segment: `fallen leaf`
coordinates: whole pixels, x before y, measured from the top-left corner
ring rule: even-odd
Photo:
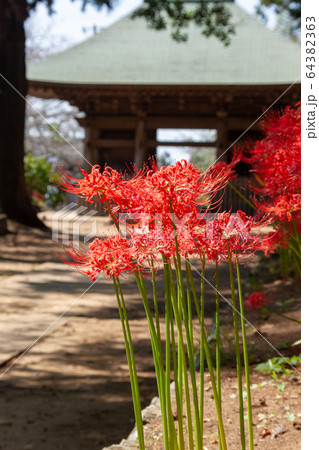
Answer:
[[[264,429],[260,431],[259,435],[263,438],[264,438],[268,435],[271,435],[271,433],[268,429],[264,428]]]

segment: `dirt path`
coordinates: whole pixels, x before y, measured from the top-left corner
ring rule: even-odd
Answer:
[[[18,233],[0,237],[0,297],[1,301],[0,328],[0,360],[2,364],[0,377],[0,449],[11,450],[35,449],[44,450],[66,449],[71,450],[101,450],[104,446],[118,442],[130,432],[134,424],[128,373],[120,323],[112,286],[103,280],[95,284],[78,300],[91,283],[58,261],[51,238],[51,234],[19,227]],[[293,382],[288,378],[286,392],[278,398],[277,385],[269,384],[270,376],[255,374],[256,383],[268,382],[256,392],[256,414],[264,414],[264,418],[255,423],[271,429],[283,423],[287,430],[272,442],[270,437],[258,437],[258,448],[276,448],[289,449],[299,448],[300,434],[298,427],[298,415],[300,411],[299,378]],[[156,391],[148,330],[143,309],[133,281],[125,280],[124,285],[136,354],[143,406],[147,406]],[[278,319],[267,322],[252,316],[256,328],[266,335],[270,341],[291,343],[299,337],[299,328],[292,323]],[[233,368],[228,368],[224,370],[225,393],[225,407],[229,407],[231,413],[227,418],[230,425],[236,422],[233,393],[235,382]],[[22,357],[15,361],[14,356],[24,351],[73,302],[74,303],[61,320]],[[257,349],[255,358],[267,355],[270,351],[265,342],[251,331],[250,337]],[[213,291],[207,286],[207,317],[213,314]],[[216,448],[213,436],[216,431],[212,428],[209,432],[207,449]],[[225,303],[222,308],[225,324],[231,315],[229,306]],[[297,425],[286,419],[287,405],[295,416]],[[264,406],[259,404],[259,397],[271,397]],[[237,450],[237,437],[235,433],[232,448]],[[228,296],[226,279],[222,292]],[[208,418],[207,424],[213,427],[213,419]],[[157,447],[152,444],[150,448],[160,448],[160,439]],[[294,311],[293,315],[299,316],[299,311]],[[257,437],[260,430],[256,427]]]
[[[9,450],[29,448],[42,449],[98,449],[118,441],[130,432],[134,422],[125,352],[123,345],[122,332],[112,286],[103,280],[94,284],[58,261],[50,234],[19,227],[12,234],[1,238],[0,283],[1,312],[0,319],[0,360],[2,376],[0,382],[1,401],[0,426],[0,448]],[[135,294],[128,296],[130,316],[133,320],[132,331],[137,341],[137,356],[142,377],[142,397],[145,406],[151,399],[156,388],[154,383],[150,348],[144,331],[147,327],[139,303],[139,298]],[[71,307],[37,343],[23,357],[18,356],[27,348],[70,307]],[[126,282],[129,293],[134,291],[130,282]]]

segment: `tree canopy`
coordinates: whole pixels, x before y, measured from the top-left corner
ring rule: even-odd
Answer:
[[[187,32],[185,31],[191,22],[202,28],[202,34],[208,38],[213,35],[219,39],[226,45],[230,45],[230,36],[235,33],[235,28],[231,23],[231,13],[224,4],[227,2],[200,0],[190,6],[185,1],[177,0],[148,0],[132,14],[132,18],[140,17],[144,17],[148,23],[150,27],[156,30],[162,30],[171,27],[172,31],[171,35],[174,40],[179,42],[188,40]]]
[[[300,31],[301,23],[301,0],[259,0],[259,4],[256,8],[256,14],[260,17],[265,21],[267,21],[267,11],[272,10],[276,13],[277,17],[277,22],[279,30],[284,34],[290,37],[297,37]]]

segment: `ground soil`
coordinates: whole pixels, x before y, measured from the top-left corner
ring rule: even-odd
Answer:
[[[0,450],[7,450],[83,450],[100,450],[105,446],[120,442],[130,432],[134,425],[129,379],[121,328],[112,287],[104,281],[105,285],[105,307],[90,307],[90,297],[86,299],[83,312],[78,308],[75,313],[70,312],[64,320],[41,339],[0,379]],[[257,448],[291,450],[300,448],[300,375],[294,371],[279,377],[284,386],[282,394],[278,388],[278,383],[269,374],[262,374],[254,370],[254,364],[277,354],[276,349],[287,357],[301,350],[290,345],[300,338],[300,325],[273,314],[276,309],[295,319],[300,318],[300,301],[297,288],[291,280],[281,281],[270,281],[262,288],[269,295],[271,304],[270,312],[259,313],[249,312],[247,316],[252,325],[247,327],[251,358],[251,378],[255,441]],[[58,261],[51,233],[31,229],[10,223],[11,234],[0,236],[0,291],[1,281],[11,279],[14,294],[14,276],[18,274],[28,274],[44,263]],[[128,296],[128,310],[135,347],[143,407],[147,406],[156,393],[156,386],[147,323],[133,281],[125,279],[124,288]],[[229,449],[237,450],[241,447],[239,443],[236,369],[232,357],[233,347],[231,328],[232,315],[230,306],[223,300],[222,304],[223,342],[227,358],[222,370],[223,408]],[[217,439],[216,417],[208,377],[204,377],[206,398],[204,428],[205,446],[208,450],[218,448]],[[147,426],[146,432],[148,449],[163,449],[160,422]],[[211,326],[214,309],[214,295],[211,288],[207,286],[206,326]],[[221,290],[225,298],[230,298],[225,268],[222,277]],[[15,361],[14,355],[2,363],[1,373]],[[245,283],[247,293],[253,283],[246,278]],[[207,278],[214,282],[214,272],[208,272]],[[198,325],[195,323],[195,337],[199,335]],[[42,301],[46,301],[44,289]]]

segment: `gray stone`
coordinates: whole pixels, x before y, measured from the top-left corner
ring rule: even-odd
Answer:
[[[149,406],[148,406],[142,411],[142,415],[143,423],[145,424],[150,423],[157,419],[161,417],[160,401],[158,397],[154,397],[151,402]]]
[[[142,417],[144,426],[153,422],[161,417],[160,401],[158,397],[154,397],[149,405],[142,411]],[[134,448],[138,448],[137,440],[138,440],[137,430],[136,426],[131,432],[127,438],[122,440],[119,444],[114,444],[108,447],[105,447],[101,450],[109,450],[118,449],[125,450]],[[173,381],[170,386],[171,390],[171,396],[172,402],[174,402],[175,392],[175,384]]]

